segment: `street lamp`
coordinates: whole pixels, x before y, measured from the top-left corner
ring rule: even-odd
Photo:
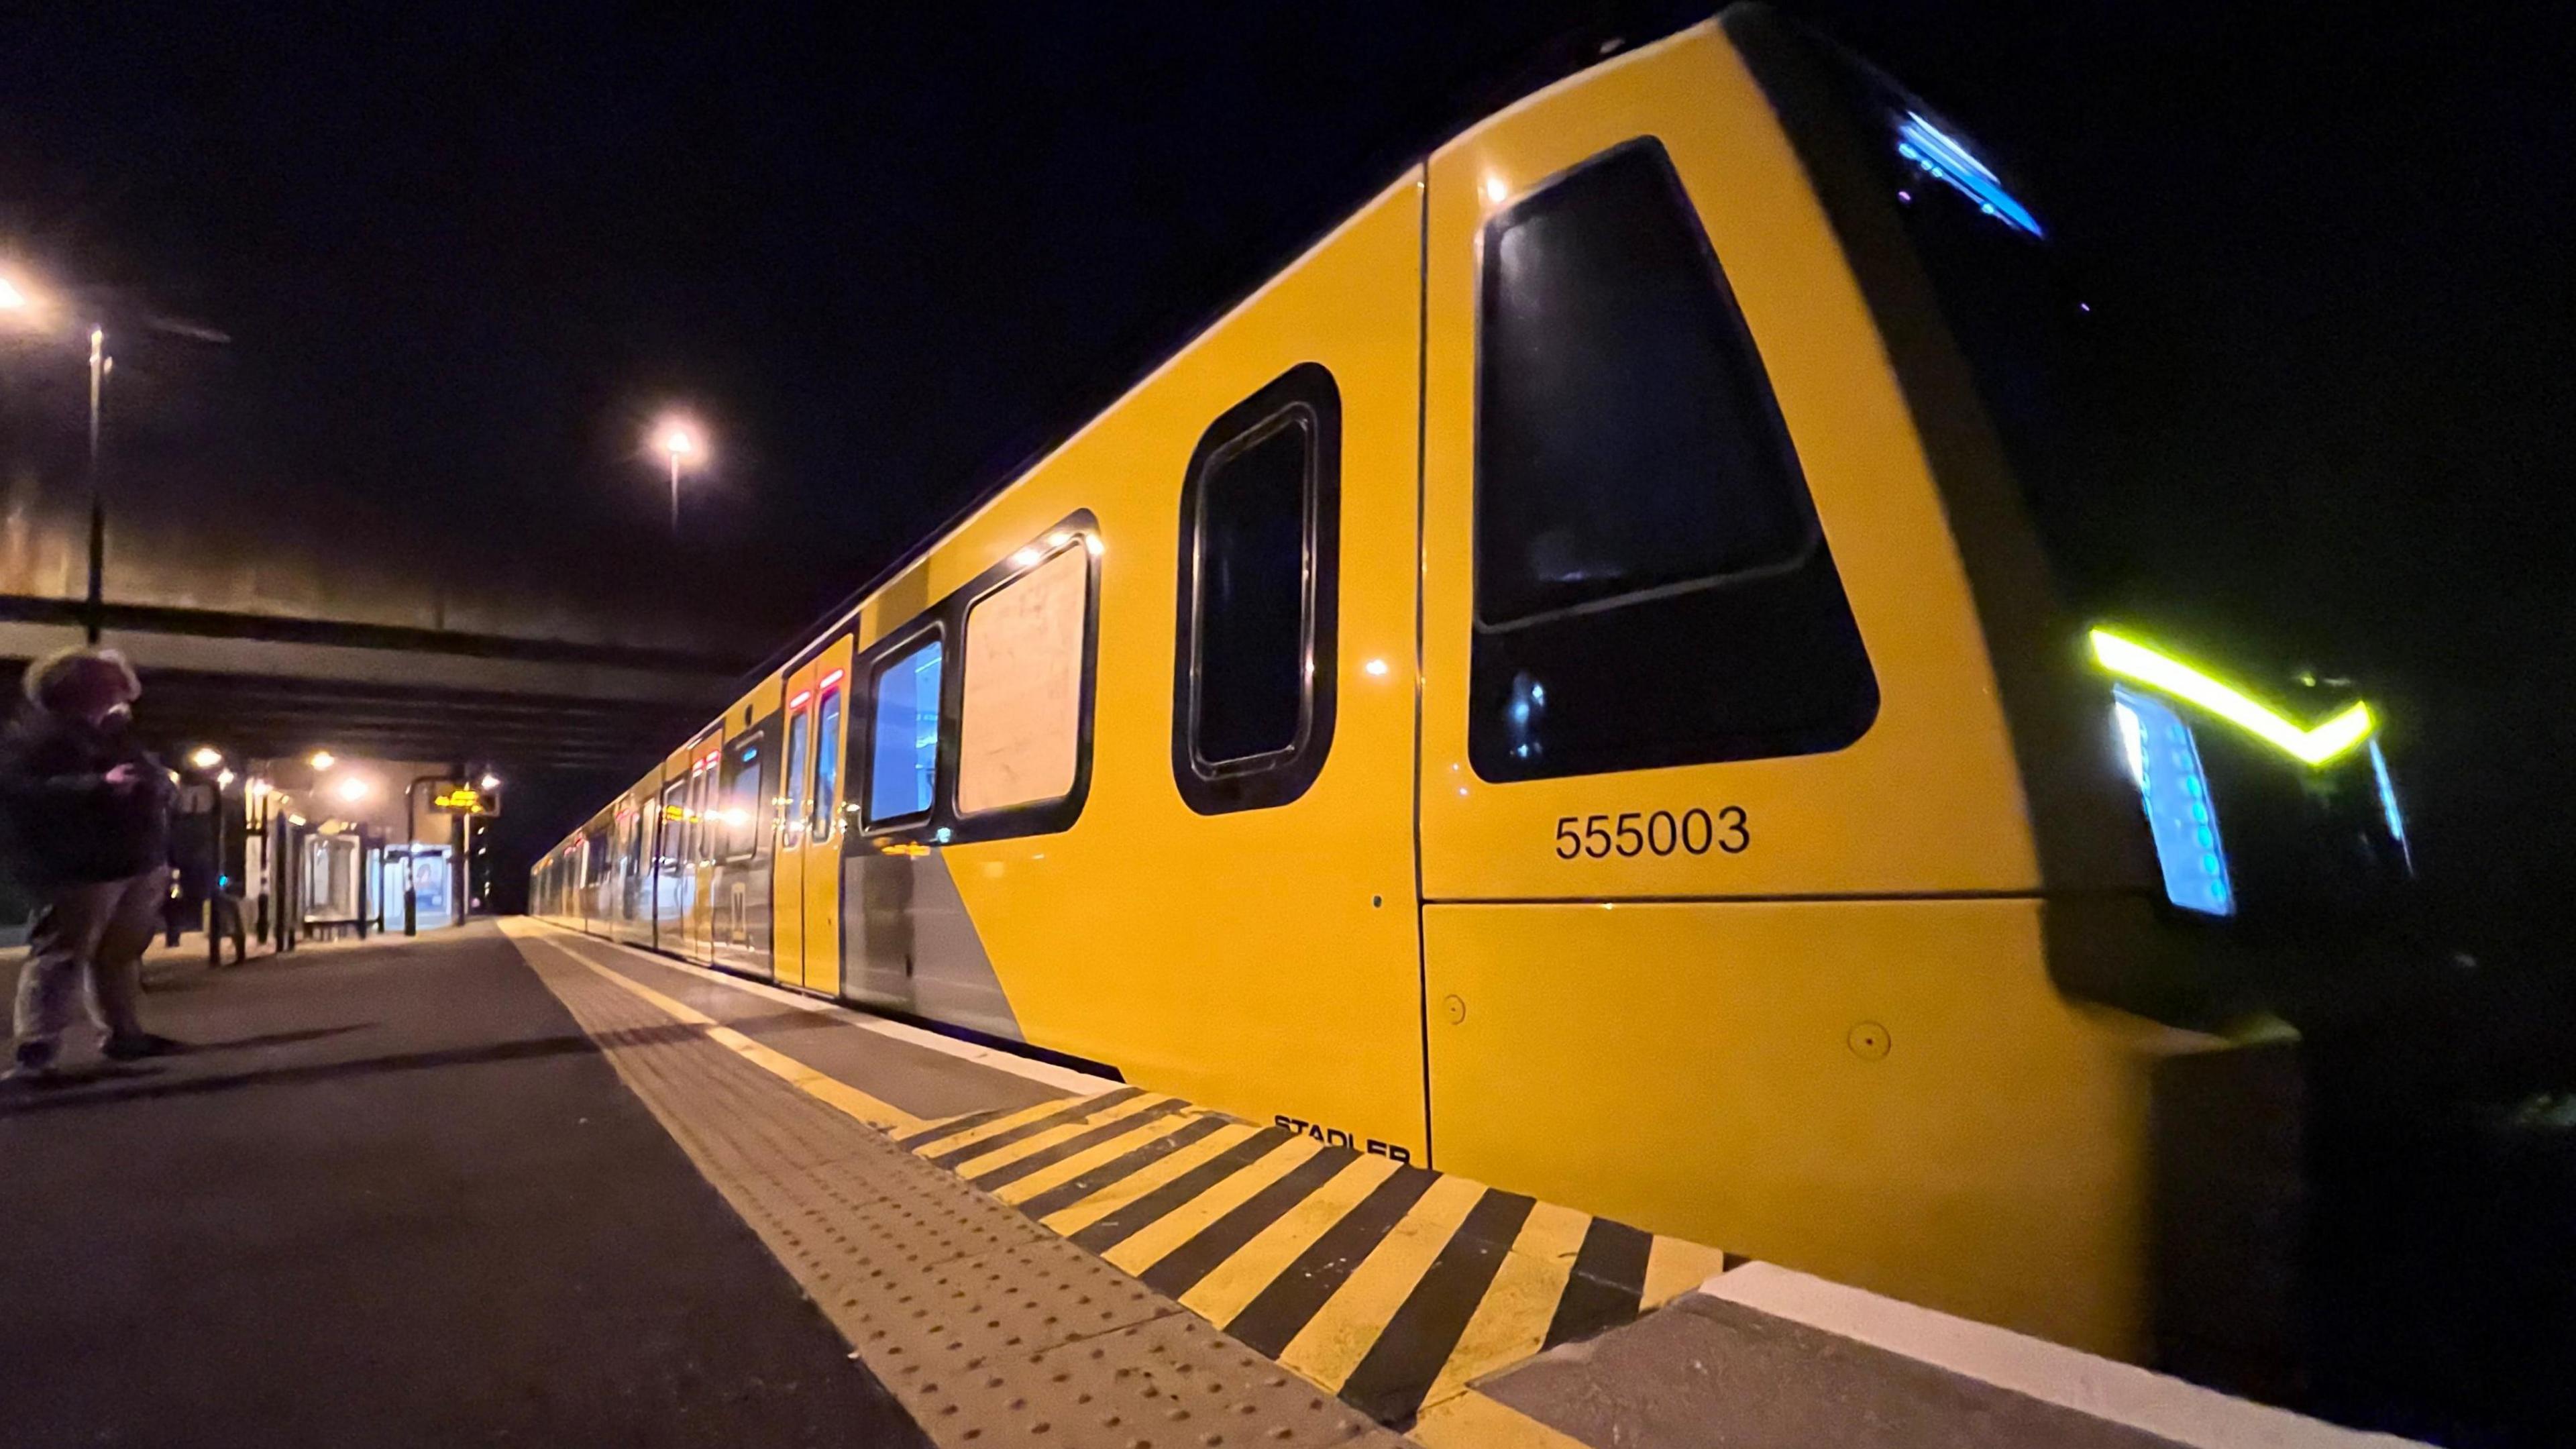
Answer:
[[[90,514],[87,607],[87,643],[98,644],[103,626],[104,517],[100,457],[101,412],[103,384],[112,372],[113,358],[104,353],[104,326],[93,325],[89,334],[88,474]]]
[[[209,745],[197,748],[190,756],[191,763],[200,770],[212,770],[223,764],[224,758],[220,751]]]
[[[700,428],[685,418],[673,417],[664,420],[656,429],[653,446],[667,457],[669,468],[672,537],[679,538],[679,481],[683,464],[695,465],[704,458],[705,444]]]
[[[478,788],[484,791],[490,791],[499,789],[502,783],[499,777],[495,774],[486,771],[480,778],[478,782]]]
[[[336,762],[336,757],[327,750],[317,750],[309,758],[309,764],[315,772],[324,772],[330,770]]]
[[[87,329],[89,386],[87,482],[89,510],[88,573],[84,623],[88,642],[95,645],[101,637],[104,617],[103,583],[105,531],[101,442],[103,391],[113,372],[114,359],[107,351],[103,324],[94,323]],[[49,331],[45,314],[71,309],[61,296],[50,298],[13,277],[0,276],[0,316],[44,332]],[[137,325],[202,342],[225,343],[231,339],[216,329],[172,318],[144,316]]]

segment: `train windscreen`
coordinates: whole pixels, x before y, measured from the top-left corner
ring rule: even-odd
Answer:
[[[1859,140],[1861,153],[1894,210],[1998,436],[2059,583],[2071,602],[2090,609],[2133,603],[2166,534],[2190,521],[2167,516],[2113,460],[2116,435],[2101,319],[2086,299],[2044,204],[2032,200],[1978,141],[1883,74],[1834,44],[1811,37],[1811,47]]]

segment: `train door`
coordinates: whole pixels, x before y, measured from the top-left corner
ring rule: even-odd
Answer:
[[[846,636],[834,640],[814,663],[813,742],[804,791],[806,818],[801,847],[804,986],[820,994],[837,995],[841,985],[841,932],[843,815],[841,796],[847,750],[848,676],[853,653],[852,640]]]
[[[810,662],[787,675],[783,750],[771,794],[776,804],[776,821],[772,832],[774,861],[771,873],[772,972],[778,984],[801,987],[806,984],[804,968],[804,842],[807,828],[809,773],[818,668]]]
[[[1718,28],[1708,24],[1604,66],[1492,119],[1434,154],[1428,181],[1422,827],[1431,1135],[1442,1168],[1951,1310],[2109,1352],[2136,1347],[2142,1112],[2132,1043],[2055,995],[2041,945],[2037,860],[1982,629],[1913,418],[1839,243],[1772,108]]]
[[[623,943],[642,944],[649,943],[653,878],[651,861],[652,825],[650,814],[653,792],[648,782],[634,788],[619,807],[618,828],[620,855],[617,921],[614,936]]]
[[[667,780],[659,790],[653,815],[655,835],[654,862],[653,918],[649,944],[655,949],[677,953],[684,949],[677,915],[683,895],[681,884],[684,863],[686,775],[666,764],[663,772]]]
[[[712,729],[693,743],[687,781],[686,834],[682,875],[684,897],[679,911],[683,929],[682,955],[699,964],[713,964],[712,887],[717,829],[713,814],[718,805],[715,799],[716,766],[720,757],[720,733]]]

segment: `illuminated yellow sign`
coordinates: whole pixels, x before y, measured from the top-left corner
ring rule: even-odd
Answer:
[[[452,813],[490,816],[499,814],[500,798],[498,792],[486,792],[464,783],[441,784],[432,798],[433,808]]]

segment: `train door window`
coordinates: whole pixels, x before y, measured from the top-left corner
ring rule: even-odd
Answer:
[[[693,762],[682,799],[682,851],[685,865],[693,867],[701,862],[701,819],[703,807],[702,793],[703,766]]]
[[[1470,686],[1469,759],[1486,780],[1514,780],[1831,751],[1854,742],[1877,716],[1878,687],[1768,381],[1720,265],[1661,144],[1648,137],[1608,150],[1555,179],[1490,220],[1482,237],[1475,416],[1474,629]]]
[[[770,770],[765,728],[742,737],[728,747],[722,761],[719,854],[729,861],[757,857],[768,826],[767,785]]]
[[[692,861],[700,865],[711,864],[717,852],[717,836],[715,814],[718,804],[714,797],[715,773],[712,760],[708,760],[693,769],[692,792],[694,802],[692,832]]]
[[[658,840],[657,867],[662,874],[670,875],[679,872],[686,843],[686,787],[683,781],[674,781],[663,789],[661,797],[661,820]]]
[[[869,771],[865,816],[870,826],[927,815],[935,799],[943,654],[941,641],[934,637],[880,665],[874,674]]]
[[[843,693],[840,683],[842,675],[837,671],[827,677],[816,706],[816,733],[811,800],[810,840],[819,844],[834,835],[842,754]]]
[[[784,773],[786,791],[780,819],[782,836],[791,842],[802,835],[806,819],[808,752],[811,717],[801,703],[793,707],[789,718]]]
[[[1218,419],[1200,439],[1182,494],[1173,751],[1175,776],[1185,802],[1202,814],[1280,805],[1295,800],[1311,785],[1329,751],[1334,715],[1340,413],[1337,387],[1327,369],[1309,362],[1291,370]]]
[[[962,816],[1065,799],[1074,790],[1081,752],[1085,643],[1090,605],[1090,553],[1083,541],[1073,538],[978,600],[967,613],[963,643],[956,810]]]

